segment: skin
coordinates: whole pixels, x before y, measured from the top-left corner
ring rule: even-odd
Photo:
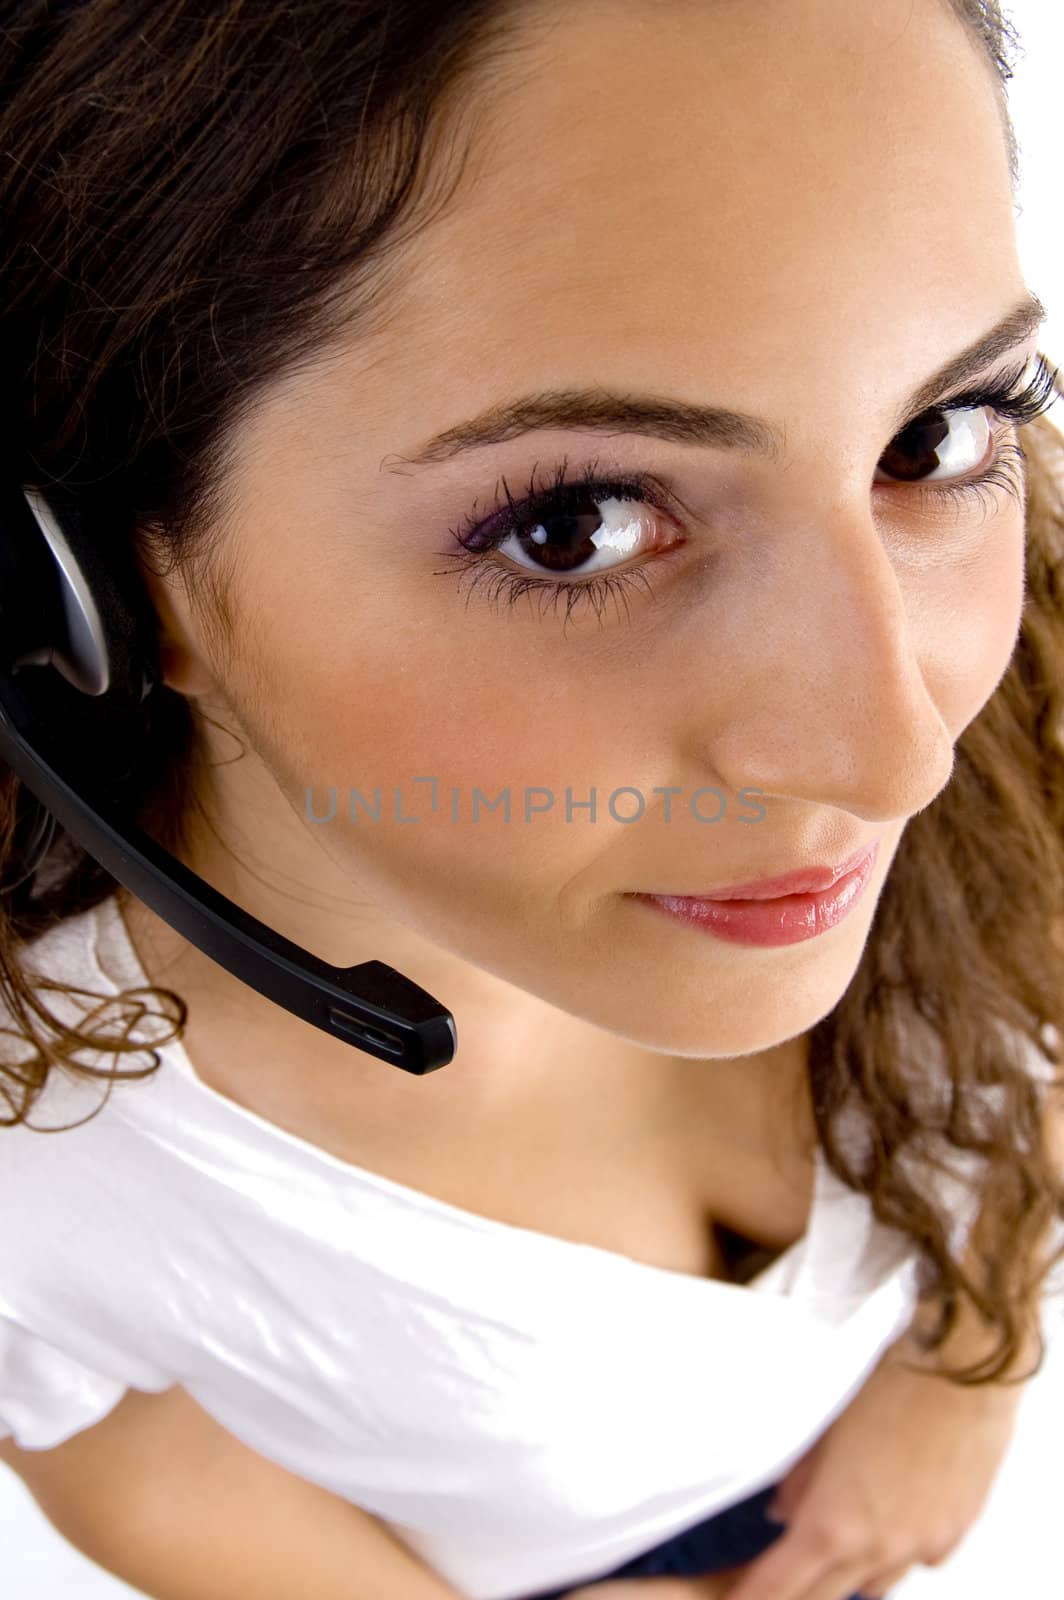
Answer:
[[[958,510],[878,473],[897,409],[938,366],[992,326],[1023,293],[1005,145],[988,65],[938,0],[771,0],[649,8],[607,1],[527,13],[553,26],[528,34],[518,79],[482,86],[473,163],[445,212],[407,246],[379,332],[343,343],[268,392],[237,433],[222,556],[237,628],[225,654],[180,576],[144,571],[161,621],[166,680],[243,742],[205,725],[210,767],[188,860],[252,913],[335,964],[382,959],[441,998],[456,1015],[460,1048],[450,1065],[420,1081],[331,1039],[237,983],[137,902],[126,900],[127,923],[149,972],[190,999],[189,1051],[203,1077],[245,1103],[322,1139],[349,1118],[363,1161],[443,1194],[521,1166],[541,1173],[547,1147],[623,1175],[626,1159],[702,1162],[714,1133],[756,1141],[744,1091],[797,1075],[808,1030],[836,1005],[856,970],[902,831],[950,780],[956,740],[994,692],[1015,646],[1023,600],[1023,509],[1000,488]],[[503,476],[517,501],[565,455],[576,470],[594,456],[665,478],[685,504],[679,515],[644,504],[640,551],[613,566],[646,573],[624,607],[543,609],[528,595],[511,608],[455,577],[453,527],[492,508]],[[433,435],[501,399],[554,385],[627,387],[745,409],[786,428],[786,454],[774,462],[688,443],[551,429],[418,469],[388,470]],[[845,858],[875,839],[881,852],[868,890],[838,927],[795,946],[758,949],[720,942],[625,897],[634,891],[689,893]],[[724,790],[726,816],[709,827],[676,802],[668,824],[655,785]],[[346,791],[381,785],[383,820],[346,822]],[[605,799],[626,784],[648,800],[637,824],[613,821]],[[469,820],[473,786],[492,796],[509,783],[515,810]],[[555,811],[523,822],[524,786],[550,787]],[[566,786],[578,801],[598,789],[598,822],[563,816]],[[305,815],[307,785],[319,810],[337,785],[337,820],[316,825]],[[761,789],[764,821],[743,824],[742,787]],[[1034,337],[986,372],[995,377],[1036,354]],[[983,462],[978,444],[953,471],[971,477]],[[438,777],[439,812],[412,777]],[[395,786],[413,826],[390,821]],[[497,551],[496,569],[527,571]]]

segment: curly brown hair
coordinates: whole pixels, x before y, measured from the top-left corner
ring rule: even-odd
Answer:
[[[0,0],[0,416],[8,471],[58,502],[70,495],[103,551],[141,540],[173,565],[196,568],[207,621],[227,641],[232,624],[212,560],[230,431],[263,386],[340,333],[379,325],[397,247],[448,196],[468,157],[476,101],[460,91],[478,73],[520,71],[509,7],[492,0],[434,3],[313,0]],[[965,1385],[1000,1380],[1020,1351],[1021,1327],[1064,1246],[1044,1258],[1039,1247],[1064,1212],[1064,1171],[1051,1137],[1060,1074],[1031,1072],[1030,1050],[1051,1069],[1062,1065],[1064,932],[1064,439],[1044,417],[1025,427],[1026,596],[1017,647],[997,690],[959,739],[950,783],[904,830],[857,972],[837,1006],[810,1031],[809,1067],[818,1135],[834,1173],[920,1246],[922,1303],[940,1311],[923,1345],[937,1351],[967,1303],[1000,1338],[991,1357],[948,1377]],[[37,865],[42,809],[14,774],[0,767],[0,1000],[24,1049],[0,1068],[10,1125],[26,1120],[52,1068],[112,1078],[143,1077],[159,1067],[158,1051],[131,1037],[148,996],[161,1002],[178,1038],[188,1017],[182,998],[164,987],[125,995],[126,1033],[99,1032],[98,1007],[73,1026],[51,1014],[45,994],[87,992],[24,971],[24,951],[42,932],[111,896],[116,881],[59,828]],[[164,684],[118,728],[98,706],[70,721],[70,739],[115,773],[114,796],[169,848],[180,853],[198,749],[189,702]],[[1019,162],[1005,91],[1016,34],[994,0],[947,0],[992,65],[1014,186]],[[917,1152],[942,1171],[951,1152],[965,1157],[979,1214],[973,1255],[954,1254],[949,1203],[919,1183],[908,1159]],[[841,1123],[855,1112],[868,1136],[863,1159],[841,1135]],[[115,1057],[107,1070],[76,1061],[82,1049]],[[120,1069],[119,1056],[148,1053],[152,1065]]]

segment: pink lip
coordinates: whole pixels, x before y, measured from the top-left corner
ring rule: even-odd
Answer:
[[[724,887],[705,893],[681,897],[687,899],[725,901],[740,899],[749,900],[765,900],[787,895],[811,893],[829,889],[843,877],[856,869],[873,849],[878,849],[878,840],[875,845],[866,845],[838,867],[822,866],[818,865],[774,878],[760,880]]]
[[[833,879],[829,887],[781,895],[738,896],[730,889],[725,896],[701,897],[638,894],[633,897],[659,909],[666,915],[729,942],[758,946],[784,946],[814,938],[840,923],[858,903],[873,873],[879,847],[877,842],[862,853],[850,869],[835,876],[831,869],[815,869],[771,882],[808,881],[810,876]],[[752,887],[765,890],[765,881]]]

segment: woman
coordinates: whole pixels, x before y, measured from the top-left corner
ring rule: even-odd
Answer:
[[[147,1593],[477,1596],[650,1592],[803,1600],[880,1596],[916,1563],[940,1561],[977,1513],[1005,1447],[1063,1191],[1048,1078],[1060,1060],[1064,789],[1059,723],[1064,654],[1059,436],[1037,419],[1057,389],[1016,255],[1004,19],[978,0],[891,3],[404,5],[88,0],[7,8],[0,39],[5,417],[11,480],[75,499],[106,553],[132,548],[157,623],[164,682],[106,745],[84,696],[56,694],[73,742],[99,755],[148,829],[251,913],[338,966],[378,958],[444,999],[459,1023],[454,1063],[415,1082],[246,989],[61,838],[27,878],[32,805],[11,774],[5,784],[3,988],[14,1037],[4,1198],[23,1220],[3,1258],[5,1452],[64,1534]],[[151,985],[180,1004],[174,1037],[100,1101],[120,1054],[146,1050],[82,1005]],[[59,1034],[35,997],[52,982]],[[787,1533],[766,1517],[777,1484]],[[744,1268],[727,1241],[766,1252]]]

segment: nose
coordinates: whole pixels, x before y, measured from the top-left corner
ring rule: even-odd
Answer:
[[[768,541],[771,552],[747,590],[753,601],[742,625],[729,632],[726,706],[701,754],[731,793],[743,786],[760,790],[765,798],[780,797],[839,807],[870,820],[897,820],[925,808],[948,782],[954,763],[954,739],[940,709],[952,699],[942,675],[942,641],[922,634],[934,622],[901,585],[866,495],[861,508],[851,498],[796,518],[792,509],[786,527]]]

